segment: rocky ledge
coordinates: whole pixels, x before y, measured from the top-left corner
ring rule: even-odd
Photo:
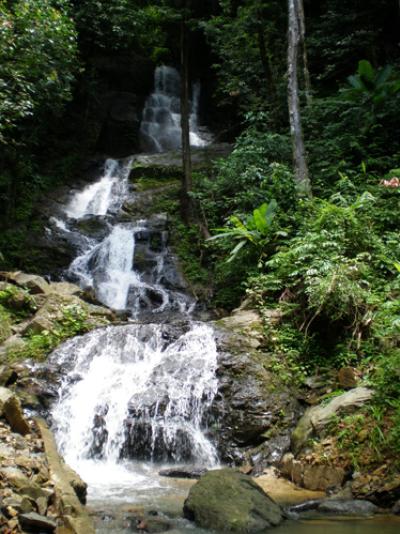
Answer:
[[[109,323],[117,319],[112,311],[98,304],[91,293],[83,291],[79,286],[66,282],[49,282],[42,277],[17,271],[18,272],[0,272],[0,352],[3,362],[8,362],[31,358],[35,360],[43,359],[53,348],[67,338]]]
[[[43,421],[25,418],[18,398],[9,389],[0,387],[0,396],[0,531],[9,534],[27,532],[49,533],[58,532],[65,534],[90,534],[95,532],[92,523],[83,505],[86,497],[86,485],[77,474],[64,464],[57,452],[53,436]]]

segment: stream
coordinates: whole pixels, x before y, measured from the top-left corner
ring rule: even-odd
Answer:
[[[52,229],[76,245],[76,256],[65,272],[66,278],[94,292],[100,302],[129,316],[126,324],[105,327],[66,341],[52,353],[50,360],[63,368],[63,378],[58,400],[52,410],[53,428],[60,451],[69,465],[88,483],[88,505],[93,512],[98,533],[118,533],[137,532],[137,517],[146,511],[153,518],[155,527],[174,534],[189,532],[205,532],[182,518],[182,503],[194,481],[161,477],[158,473],[163,467],[182,464],[211,469],[219,466],[218,454],[209,432],[210,408],[217,391],[217,350],[212,326],[197,320],[197,305],[180,274],[176,259],[168,246],[168,220],[164,214],[155,214],[151,218],[126,221],[121,215],[124,202],[134,203],[139,194],[132,190],[128,181],[132,159],[106,160],[103,171],[96,181],[74,194],[64,206],[62,214],[52,218]],[[142,128],[145,141],[155,151],[176,148],[180,134],[177,101],[179,82],[176,71],[161,68],[156,71],[155,92],[146,103]],[[399,523],[383,520],[335,522],[321,521],[288,522],[276,529],[276,533],[353,534],[381,531],[386,534],[398,532]],[[191,143],[202,147],[206,142],[197,125],[198,88],[193,89]]]

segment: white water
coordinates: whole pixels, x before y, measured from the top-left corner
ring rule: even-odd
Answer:
[[[77,276],[83,287],[94,287],[97,291],[97,296],[101,302],[112,308],[120,310],[126,308],[128,293],[130,286],[139,283],[139,276],[132,270],[135,244],[133,227],[128,226],[116,225],[108,236],[101,242],[90,247],[87,252],[76,258],[69,268],[69,272]]]
[[[104,173],[100,180],[88,186],[74,196],[66,207],[64,212],[71,218],[79,219],[87,215],[104,215],[110,211],[114,211],[120,208],[127,192],[127,180],[129,175],[130,165],[130,160],[125,165],[121,166],[116,160],[108,159],[105,163]]]
[[[170,150],[178,150],[181,146],[181,135],[180,93],[181,79],[177,70],[167,66],[159,66],[155,72],[155,89],[146,101],[140,130],[144,149],[149,152],[162,152]],[[198,123],[198,116],[200,93],[200,83],[193,85],[190,124],[190,144],[194,147],[205,147],[209,142],[206,135],[199,130]]]
[[[168,330],[156,325],[132,325],[109,327],[67,341],[53,353],[51,359],[69,370],[61,386],[59,400],[52,413],[58,445],[68,464],[78,471],[90,485],[97,487],[100,468],[103,493],[107,484],[112,488],[120,481],[122,485],[135,482],[131,471],[118,461],[127,453],[130,439],[143,439],[143,456],[149,460],[153,459],[161,445],[165,451],[165,459],[172,458],[178,462],[188,460],[211,467],[217,463],[216,449],[204,434],[203,417],[213,400],[217,387],[215,372],[217,364],[217,354],[212,329],[204,324],[194,323],[189,330],[170,342],[164,339]],[[146,475],[138,475],[137,483],[145,481]],[[144,424],[149,432],[144,432]]]

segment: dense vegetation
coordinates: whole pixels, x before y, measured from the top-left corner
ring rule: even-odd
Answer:
[[[399,449],[400,423],[400,244],[398,235],[400,206],[400,63],[398,53],[399,6],[396,0],[304,1],[306,34],[303,56],[304,69],[300,69],[301,113],[313,197],[301,198],[295,188],[288,118],[286,84],[287,14],[278,0],[153,1],[139,0],[79,1],[57,0],[0,0],[0,223],[3,230],[0,247],[9,265],[21,265],[19,242],[29,223],[34,204],[42,192],[67,179],[84,157],[98,148],[96,130],[90,118],[101,80],[91,59],[97,54],[142,56],[153,62],[177,62],[180,46],[177,29],[184,19],[191,38],[193,71],[202,49],[207,60],[213,96],[208,100],[218,118],[221,137],[235,140],[233,153],[209,172],[194,174],[192,197],[198,223],[189,228],[182,227],[182,255],[186,244],[196,242],[201,266],[191,257],[186,261],[191,277],[204,280],[204,270],[211,272],[213,291],[210,302],[214,308],[233,309],[246,295],[261,311],[278,306],[284,315],[280,327],[267,333],[271,350],[286,356],[291,372],[300,380],[322,367],[355,366],[377,389],[376,404],[390,418],[388,447]],[[214,237],[203,240],[204,228]]]

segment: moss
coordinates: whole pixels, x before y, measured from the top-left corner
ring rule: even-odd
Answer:
[[[9,337],[12,333],[11,328],[12,324],[10,315],[8,311],[0,304],[0,343],[2,342]]]
[[[152,165],[136,164],[132,169],[130,173],[129,179],[136,183],[138,179],[146,179],[155,181],[158,183],[167,181],[173,179],[173,180],[180,179],[182,175],[182,167],[173,165]]]
[[[28,333],[22,340],[26,343],[21,347],[12,348],[7,351],[7,358],[9,362],[19,361],[27,359],[32,359],[36,361],[44,361],[50,352],[68,338],[83,334],[107,322],[98,318],[93,320],[84,305],[66,305],[61,308],[62,314],[62,318],[53,322],[53,329],[39,333]]]
[[[167,177],[169,178],[161,177],[153,177],[141,176],[134,180],[137,192],[144,192],[155,189],[160,188],[164,188],[168,186],[172,186],[179,185],[179,178],[173,177]]]

